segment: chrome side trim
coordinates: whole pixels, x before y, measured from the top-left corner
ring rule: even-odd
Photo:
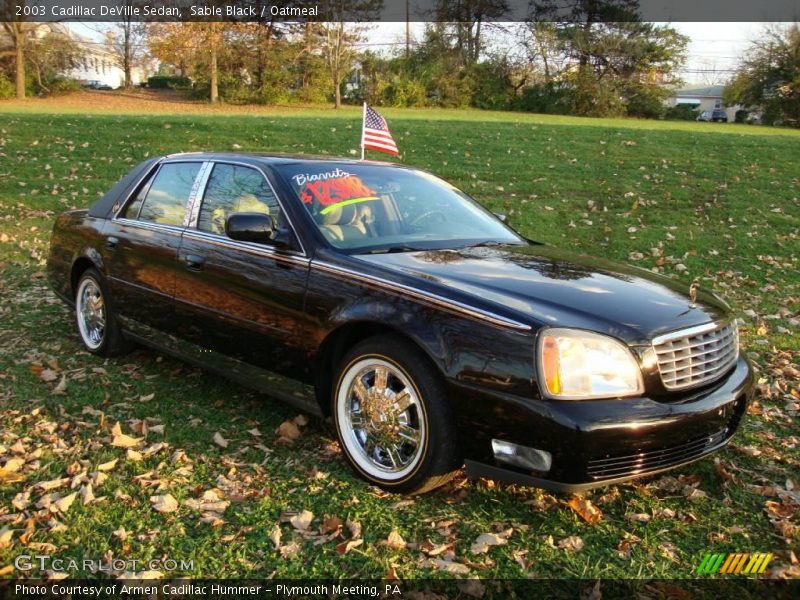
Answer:
[[[213,168],[213,163],[208,161],[203,163],[194,181],[186,207],[183,223],[183,227],[192,227],[197,221],[203,194],[199,192],[204,192],[208,179]]]
[[[279,252],[272,248],[263,245],[247,242],[236,241],[226,237],[211,233],[188,229],[183,232],[185,238],[206,242],[219,246],[232,248],[253,254],[308,266],[310,259],[295,252]]]
[[[115,222],[125,225],[142,228],[176,235],[180,236],[184,229],[180,226],[156,223],[145,221],[140,221],[124,217],[114,219]]]
[[[372,284],[386,291],[427,303],[449,311],[464,315],[483,322],[488,322],[498,326],[524,331],[531,331],[531,326],[491,312],[469,306],[460,302],[442,297],[432,293],[421,291],[399,283],[383,279],[375,276],[358,273],[349,269],[328,263],[317,261],[312,261],[311,266],[332,274],[342,275],[361,282]]]
[[[730,321],[713,321],[708,323],[663,334],[652,339],[652,345],[655,346],[676,339],[684,337],[697,335],[703,333],[727,326]]]

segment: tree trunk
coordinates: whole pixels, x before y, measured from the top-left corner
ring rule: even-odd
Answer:
[[[339,109],[341,106],[341,82],[338,76],[338,72],[334,76],[335,105],[335,109]]]
[[[15,42],[16,58],[16,75],[15,79],[16,87],[16,97],[19,99],[24,99],[26,95],[25,84],[26,77],[25,72],[24,41],[23,34],[17,34]]]
[[[131,66],[132,60],[131,35],[130,28],[132,24],[128,23],[127,28],[124,33],[125,37],[124,41],[123,64],[124,78],[124,82],[123,86],[125,90],[130,90],[132,87],[132,76],[131,72],[132,70]]]
[[[405,36],[405,57],[408,61],[410,54],[410,0],[406,0],[406,13]]]
[[[215,44],[212,44],[211,51],[211,62],[210,85],[210,99],[211,103],[216,103],[218,100],[218,79],[217,56],[217,48]]]

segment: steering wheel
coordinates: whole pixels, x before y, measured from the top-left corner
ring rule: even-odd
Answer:
[[[433,210],[427,211],[416,217],[411,220],[408,225],[412,227],[418,225],[418,224],[435,216],[437,216],[440,223],[444,223],[446,220],[446,216],[441,210],[435,209]]]

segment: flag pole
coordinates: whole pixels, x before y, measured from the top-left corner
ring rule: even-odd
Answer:
[[[367,106],[366,102],[363,103],[362,118],[362,124],[361,147],[361,160],[364,161],[365,157],[364,132],[365,130],[366,110]]]

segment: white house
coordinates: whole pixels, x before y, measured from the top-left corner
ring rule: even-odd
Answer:
[[[729,122],[734,122],[736,111],[742,107],[737,106],[727,107],[723,106],[723,97],[724,85],[714,85],[712,86],[695,86],[677,90],[673,96],[666,101],[669,106],[684,105],[692,105],[700,112],[716,109],[722,109],[726,111]]]
[[[98,81],[113,88],[124,86],[124,71],[119,64],[117,56],[113,51],[113,44],[114,40],[112,35],[107,35],[105,41],[99,41],[77,34],[68,28],[64,28],[67,35],[82,47],[83,53],[83,59],[64,76],[84,82],[91,81]],[[141,67],[133,67],[131,73],[132,85],[137,85],[147,78]]]

